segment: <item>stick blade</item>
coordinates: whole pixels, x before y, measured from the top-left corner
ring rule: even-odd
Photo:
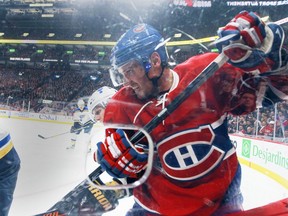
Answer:
[[[42,139],[47,139],[45,137],[39,134],[38,133],[38,137],[40,137]]]

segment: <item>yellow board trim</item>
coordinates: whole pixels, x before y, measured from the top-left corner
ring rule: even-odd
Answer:
[[[287,189],[288,189],[288,179],[286,179],[278,174],[264,167],[252,162],[240,157],[238,157],[240,164],[247,166],[265,175],[274,180],[282,186]]]
[[[73,123],[72,121],[70,122],[66,121],[68,122],[60,121],[50,120],[38,119],[26,118],[22,117],[10,116],[12,117],[4,116],[0,116],[0,118],[8,118],[22,120],[34,121],[41,122],[57,123],[58,124],[69,124],[69,125]]]
[[[84,45],[105,46],[113,46],[117,43],[114,41],[79,41],[75,40],[71,41],[69,40],[31,40],[11,39],[0,39],[0,44],[48,44],[56,45],[54,44],[63,45]],[[171,41],[167,42],[167,46],[176,46],[191,45],[195,44],[211,42],[214,41],[220,37],[217,36],[212,36],[208,37],[198,39],[190,40]]]

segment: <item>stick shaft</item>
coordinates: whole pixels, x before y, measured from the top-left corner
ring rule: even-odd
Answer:
[[[70,130],[62,133],[61,133],[46,137],[45,137],[42,135],[38,134],[38,138],[39,137],[43,139],[48,139],[56,137],[70,133],[72,132]],[[86,128],[87,127],[82,127],[77,129],[76,128],[75,132],[78,131],[79,131]]]

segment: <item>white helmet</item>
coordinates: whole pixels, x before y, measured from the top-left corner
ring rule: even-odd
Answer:
[[[85,103],[83,99],[79,99],[77,103],[78,108],[81,110],[83,110],[85,106]]]
[[[107,86],[103,86],[95,91],[90,97],[88,101],[88,109],[90,117],[94,122],[94,120],[93,109],[97,106],[101,105],[104,109],[106,107],[108,100],[112,98],[112,96],[118,91],[112,88]]]

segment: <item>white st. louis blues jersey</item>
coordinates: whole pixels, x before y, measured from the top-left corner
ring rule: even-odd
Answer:
[[[88,123],[92,121],[91,120],[89,116],[88,108],[86,107],[85,106],[83,110],[80,110],[78,107],[75,111],[73,115],[73,120],[74,122],[78,122],[81,126],[83,126]]]

